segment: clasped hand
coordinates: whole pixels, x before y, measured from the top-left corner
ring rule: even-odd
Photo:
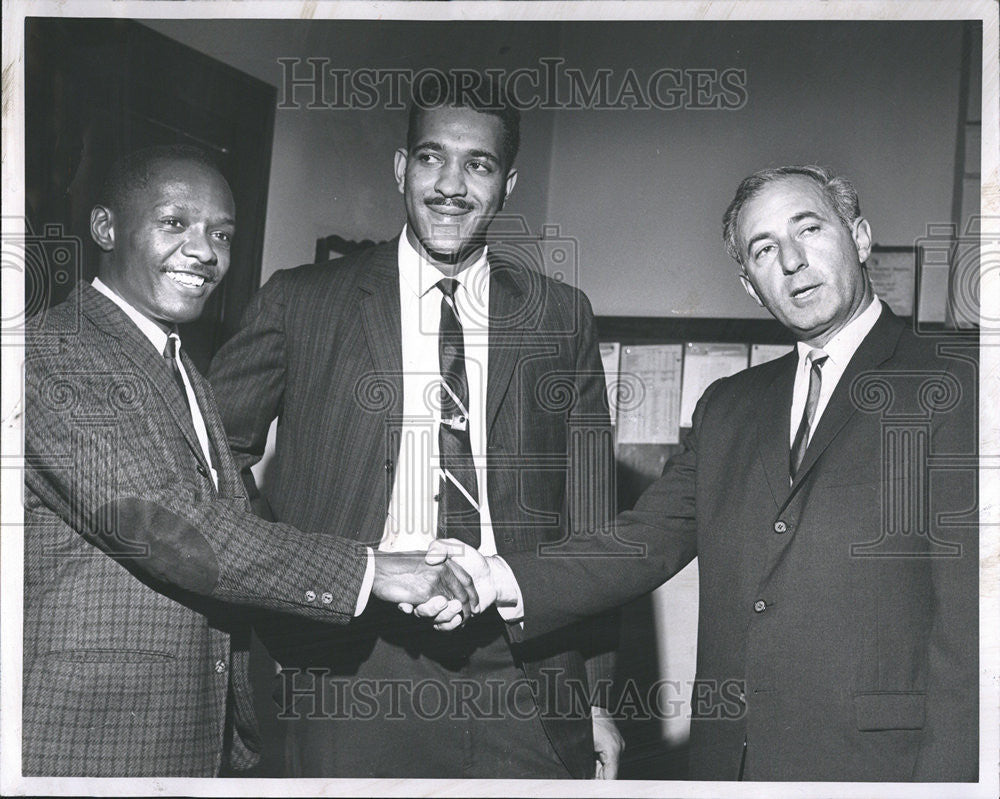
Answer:
[[[487,559],[477,550],[455,539],[439,539],[432,542],[426,553],[405,553],[402,560],[399,555],[376,555],[376,579],[373,591],[379,598],[396,603],[403,612],[432,620],[436,630],[451,630],[461,626],[473,615],[480,613],[496,601],[496,592]],[[392,566],[392,578],[380,582],[380,562],[384,573]],[[381,582],[393,590],[382,590]]]
[[[425,552],[403,552],[391,553],[375,552],[372,594],[380,599],[397,604],[402,608],[425,607],[431,601],[441,617],[441,623],[457,620],[456,627],[479,606],[479,598],[472,577],[456,562],[452,562],[446,557],[430,557]]]

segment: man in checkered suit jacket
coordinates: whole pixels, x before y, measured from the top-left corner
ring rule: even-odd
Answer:
[[[199,150],[173,147],[142,150],[116,164],[91,219],[91,233],[102,252],[98,280],[77,286],[68,300],[31,320],[26,336],[25,401],[25,579],[23,773],[60,776],[215,776],[223,765],[245,769],[257,762],[260,746],[247,672],[249,629],[243,615],[252,606],[343,625],[364,607],[370,594],[395,602],[463,591],[454,572],[411,574],[414,559],[377,556],[347,539],[307,537],[287,524],[269,524],[252,515],[210,388],[176,344],[176,324],[195,319],[228,266],[235,211],[227,183]]]

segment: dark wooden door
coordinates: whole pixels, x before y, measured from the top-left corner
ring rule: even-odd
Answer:
[[[26,98],[25,212],[29,239],[36,255],[26,266],[26,307],[29,313],[63,300],[78,280],[91,280],[97,271],[96,248],[89,236],[89,216],[99,185],[112,160],[124,152],[151,144],[187,143],[197,145],[213,153],[232,188],[237,208],[237,228],[229,274],[213,295],[201,319],[181,329],[184,346],[203,372],[216,349],[236,330],[243,308],[259,285],[276,93],[275,88],[130,20],[35,18],[25,20]]]

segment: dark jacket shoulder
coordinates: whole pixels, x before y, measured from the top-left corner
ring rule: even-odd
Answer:
[[[397,268],[397,238],[335,259],[293,267],[275,272],[265,285],[280,284],[283,291],[306,296],[332,289],[341,290],[351,288],[367,277],[374,279],[389,277]]]

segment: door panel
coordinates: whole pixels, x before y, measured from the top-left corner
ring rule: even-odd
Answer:
[[[91,280],[97,271],[97,249],[89,237],[89,215],[103,177],[114,158],[133,149],[153,144],[190,143],[212,152],[232,188],[237,207],[237,229],[230,271],[207,305],[202,319],[181,328],[185,348],[203,372],[215,351],[235,330],[245,305],[259,285],[276,93],[276,88],[129,20],[30,18],[25,22],[26,94],[25,210],[29,242],[33,242],[40,256],[31,260],[26,275],[26,307],[34,312],[64,299],[78,280]],[[54,240],[70,236],[79,242],[69,250],[81,256],[68,265],[48,256]]]

